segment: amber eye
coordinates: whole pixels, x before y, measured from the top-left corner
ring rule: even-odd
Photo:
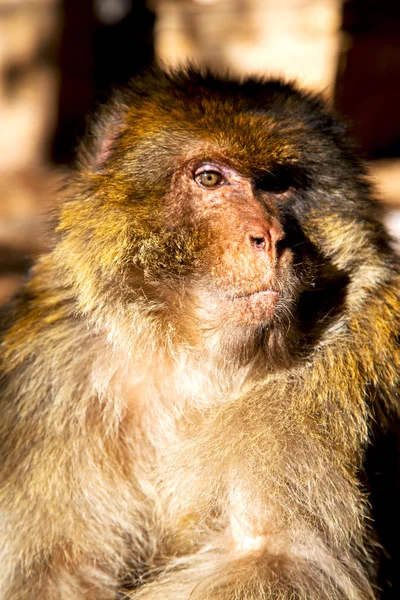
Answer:
[[[215,171],[204,171],[195,177],[195,179],[198,183],[204,187],[215,187],[221,184],[223,180],[223,178],[221,174]]]

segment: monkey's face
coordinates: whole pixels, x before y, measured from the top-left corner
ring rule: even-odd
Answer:
[[[150,227],[143,227],[144,234],[135,257],[133,286],[142,292],[153,308],[158,305],[161,316],[179,330],[184,329],[185,339],[196,344],[199,340],[236,358],[254,355],[259,349],[268,350],[275,366],[287,355],[290,337],[296,338],[299,331],[296,309],[300,295],[314,287],[317,268],[311,246],[298,224],[290,215],[293,207],[305,191],[305,181],[297,164],[290,164],[290,156],[284,166],[276,160],[276,146],[283,149],[285,141],[272,140],[264,123],[260,134],[259,121],[253,131],[253,117],[247,120],[247,139],[252,135],[253,153],[241,147],[242,130],[233,127],[237,140],[230,140],[227,136],[220,140],[214,138],[216,120],[209,124],[199,123],[199,130],[186,137],[180,136],[180,147],[174,146],[174,138],[170,136],[158,141],[165,153],[164,157],[152,156],[151,169],[165,176],[164,189]],[[139,145],[136,149],[142,179],[141,189],[152,191],[146,180],[149,170],[146,153]],[[209,132],[206,139],[202,139],[206,126]],[[235,156],[235,146],[241,149]]]

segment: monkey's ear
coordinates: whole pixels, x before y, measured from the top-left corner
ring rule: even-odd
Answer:
[[[109,160],[113,154],[118,140],[120,137],[124,128],[127,106],[118,100],[114,100],[110,105],[103,107],[91,130],[89,142],[84,151],[85,158],[93,172],[102,172],[106,167]]]

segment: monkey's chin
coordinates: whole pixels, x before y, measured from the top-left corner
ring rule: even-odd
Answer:
[[[277,304],[280,297],[280,293],[273,290],[264,290],[243,295],[238,295],[231,299],[224,302],[222,307],[223,317],[232,324],[240,326],[256,326],[269,324],[274,316]]]

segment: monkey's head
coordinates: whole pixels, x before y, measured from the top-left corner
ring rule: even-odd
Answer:
[[[383,258],[387,249],[386,235],[380,224],[378,207],[370,198],[362,167],[338,124],[319,98],[278,80],[234,82],[192,72],[170,75],[157,71],[133,84],[106,108],[82,154],[73,196],[63,207],[59,228],[61,239],[55,253],[77,298],[79,310],[93,315],[104,324],[124,313],[125,327],[138,311],[151,324],[160,323],[163,337],[180,336],[185,343],[232,347],[236,356],[250,356],[267,351],[274,366],[305,354],[336,324],[363,301],[362,287],[375,286],[382,275]]]

